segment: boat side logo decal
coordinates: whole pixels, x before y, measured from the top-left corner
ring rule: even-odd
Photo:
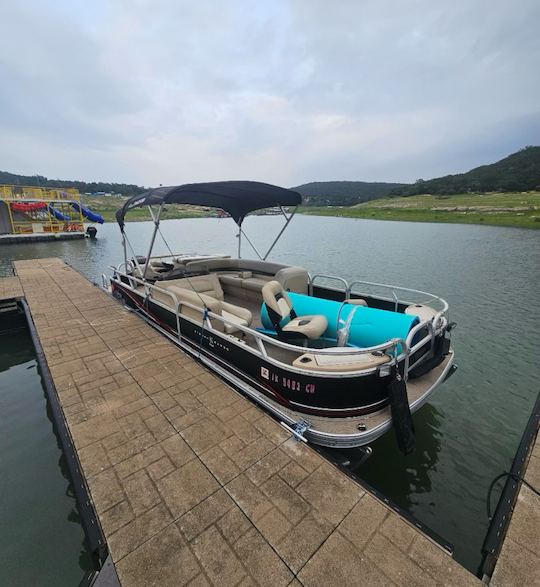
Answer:
[[[265,379],[269,380],[269,371],[267,368],[263,367],[261,367],[261,376]]]

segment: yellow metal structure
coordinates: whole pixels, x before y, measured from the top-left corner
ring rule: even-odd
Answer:
[[[6,185],[0,185],[0,202],[6,205],[10,226],[10,233],[15,235],[22,234],[56,233],[63,232],[83,232],[85,227],[81,207],[81,196],[76,188],[53,188],[30,186]],[[70,219],[63,220],[56,217],[50,207]],[[72,203],[78,204],[78,211],[72,207]],[[30,204],[44,204],[39,208]],[[19,204],[30,205],[23,209]]]

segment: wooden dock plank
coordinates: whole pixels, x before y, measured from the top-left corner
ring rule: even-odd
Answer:
[[[480,582],[426,537],[306,445],[296,442],[279,424],[57,258],[15,262],[16,270],[38,332],[118,575],[123,585],[364,585],[437,584],[472,585]]]

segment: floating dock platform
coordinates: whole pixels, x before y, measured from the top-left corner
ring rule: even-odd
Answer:
[[[67,232],[45,233],[17,234],[6,234],[0,235],[0,245],[7,244],[16,244],[34,242],[46,242],[64,240],[84,239],[86,235],[85,232],[76,231],[78,232]]]
[[[81,204],[80,194],[76,188],[5,185],[0,185],[0,244],[34,242],[79,239],[86,236],[84,224],[85,217],[91,223],[97,222],[102,224],[105,220],[98,214]],[[89,228],[93,233],[88,236],[95,237],[96,229]]]
[[[60,260],[44,259],[15,262],[17,277],[0,279],[0,298],[25,297],[80,466],[109,555],[95,586],[115,579],[123,586],[210,585],[326,586],[369,585],[480,585],[481,581],[464,569],[442,548],[306,444],[296,441],[273,419]],[[522,569],[520,584],[530,584],[539,578],[539,568]],[[539,515],[540,505],[537,501],[529,505]]]

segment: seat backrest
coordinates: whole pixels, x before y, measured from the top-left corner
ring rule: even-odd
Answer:
[[[167,282],[163,282],[163,286],[170,290],[170,287],[183,288],[187,290],[215,298],[215,299],[223,301],[224,295],[218,276],[215,274],[209,274],[207,275],[193,276],[193,277],[174,280]]]
[[[293,266],[285,267],[279,270],[275,275],[275,279],[281,283],[284,290],[298,293],[307,294],[308,290],[309,276],[307,270],[301,267]]]
[[[180,313],[200,323],[203,314],[202,311],[205,308],[217,315],[222,315],[222,302],[211,296],[196,292],[183,287],[171,286],[166,289],[175,295],[179,303],[179,309]],[[222,322],[218,320],[211,320],[213,326],[216,330],[223,331],[224,327]],[[187,303],[201,310],[198,310],[184,304]]]
[[[278,324],[283,319],[291,316],[292,309],[292,302],[280,283],[274,280],[263,286],[262,291],[263,300],[267,307],[269,316],[274,324]]]
[[[194,272],[196,271],[207,270],[212,272],[225,271],[251,271],[254,273],[259,273],[264,275],[273,276],[279,271],[287,267],[286,265],[279,264],[267,261],[246,259],[219,258],[219,259],[198,260],[186,262],[187,269]]]

